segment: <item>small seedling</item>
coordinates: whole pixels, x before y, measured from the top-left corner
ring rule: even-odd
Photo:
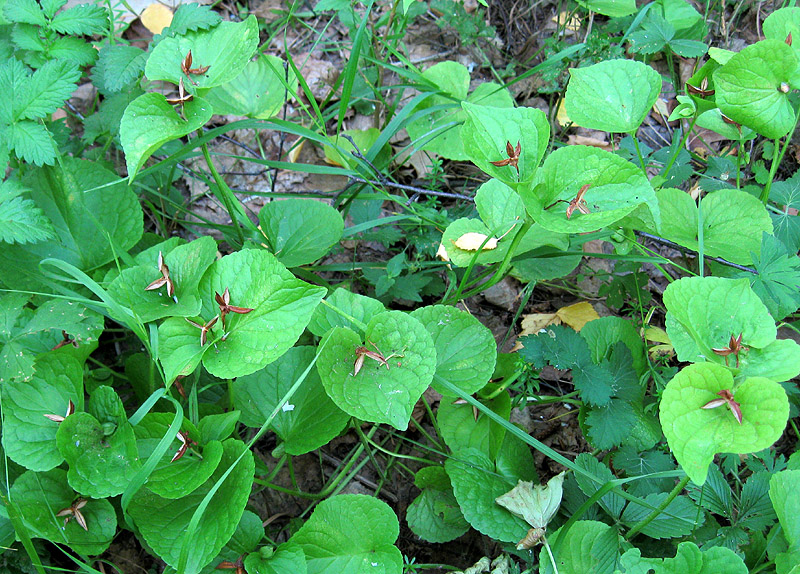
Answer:
[[[738,337],[730,336],[728,347],[724,348],[712,348],[712,351],[716,354],[725,357],[725,363],[728,367],[728,356],[732,354],[735,356],[736,360],[735,367],[739,368],[739,352],[749,350],[749,348],[742,345],[742,333],[740,333]]]
[[[517,142],[516,147],[513,147],[510,141],[507,141],[506,147],[507,159],[489,162],[496,167],[511,166],[515,168],[519,176],[519,169],[518,164],[521,151],[521,145],[520,141]]]
[[[57,423],[64,422],[65,418],[69,416],[75,412],[75,406],[71,399],[68,402],[68,406],[65,415],[45,414],[43,416]]]
[[[222,295],[216,292],[215,293],[215,301],[219,304],[220,313],[219,315],[223,329],[225,328],[225,317],[230,312],[240,314],[247,314],[254,310],[253,308],[238,307],[230,305],[230,296],[229,289],[226,287]],[[224,334],[223,339],[227,338],[227,334]]]
[[[162,252],[160,250],[159,253],[157,263],[158,269],[162,276],[149,284],[145,289],[147,291],[159,289],[163,286],[166,286],[167,296],[172,297],[175,303],[179,303],[175,294],[175,288],[173,280],[170,278],[169,269],[164,260]]]
[[[214,325],[218,320],[219,316],[217,315],[205,324],[201,325],[187,318],[186,317],[186,321],[201,331],[200,336],[200,341],[201,347],[204,346],[207,341],[208,334],[211,330]]]
[[[730,390],[724,389],[717,393],[721,398],[710,401],[701,407],[703,409],[713,409],[721,406],[727,404],[737,421],[741,426],[743,418],[740,404],[734,400],[733,396]]]
[[[77,523],[86,531],[88,532],[88,526],[85,518],[82,514],[81,509],[89,502],[85,499],[79,497],[72,505],[57,512],[55,516],[64,517],[64,526],[66,526],[69,521],[74,518]]]

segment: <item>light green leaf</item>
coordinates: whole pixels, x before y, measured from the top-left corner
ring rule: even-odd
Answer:
[[[184,136],[200,128],[208,122],[212,115],[211,106],[201,98],[197,97],[182,106],[183,118],[176,112],[174,107],[167,102],[165,96],[159,93],[145,93],[129,104],[123,115],[120,126],[120,139],[126,158],[129,180],[133,179],[146,160],[164,144],[170,141]],[[180,70],[180,63],[176,69]],[[152,60],[151,56],[148,63]]]
[[[271,548],[263,547],[260,552],[248,554],[243,563],[248,574],[283,574],[290,572],[293,574],[307,574],[308,570],[304,553],[300,547],[289,544],[285,544],[278,547],[273,553]]]
[[[469,448],[474,448],[494,459],[502,445],[506,432],[504,428],[487,417],[479,414],[476,421],[473,408],[467,404],[456,404],[451,399],[440,402],[437,418],[441,435],[447,446],[453,451],[457,451]],[[511,401],[508,392],[502,392],[490,401],[483,401],[486,406],[506,420],[510,416],[511,408]]]
[[[13,102],[15,119],[36,119],[43,118],[57,109],[67,100],[76,89],[81,73],[77,66],[70,62],[63,60],[50,60],[28,78],[25,82],[18,98]]]
[[[794,42],[794,38],[800,37],[800,8],[793,6],[786,7],[777,9],[767,16],[763,22],[762,29],[765,38],[786,42],[787,38],[791,35],[792,39],[792,47],[797,55],[800,50],[800,44]]]
[[[283,59],[273,55],[263,54],[255,61],[250,61],[239,75],[229,82],[209,90],[203,97],[212,105],[215,114],[245,116],[257,119],[268,119],[278,113],[287,99],[296,94],[298,81],[290,67],[286,72]]]
[[[401,430],[406,430],[413,407],[431,382],[436,368],[436,351],[430,334],[418,320],[401,311],[389,311],[373,317],[367,325],[364,342],[353,330],[342,327],[336,327],[327,333],[320,346],[322,350],[316,365],[326,391],[339,408],[352,415],[371,422],[386,422]],[[375,353],[375,346],[386,360],[385,365],[369,357],[364,357],[363,364],[358,373],[354,373],[357,348],[364,346]]]
[[[677,460],[695,484],[702,485],[705,481],[709,466],[715,454],[721,452],[741,454],[759,451],[772,445],[781,435],[788,419],[789,405],[785,390],[778,384],[762,377],[751,377],[735,387],[731,372],[724,367],[713,363],[691,364],[679,372],[668,384],[663,394],[660,406],[660,418],[665,436]],[[716,394],[722,390],[730,390],[741,407],[743,422],[738,423],[726,404],[712,409],[702,409],[704,405],[720,397]]]
[[[783,41],[766,39],[747,47],[735,55],[723,66],[714,73],[715,99],[722,113],[735,121],[753,129],[763,136],[774,139],[787,135],[795,125],[795,114],[789,99],[790,89],[800,87],[793,78],[798,67],[798,58],[794,50]]]
[[[164,376],[168,384],[175,380],[178,376],[185,376],[191,374],[200,363],[208,347],[200,345],[200,331],[191,325],[182,317],[169,317],[158,326],[158,358],[164,370]]]
[[[325,255],[341,239],[345,223],[338,211],[326,203],[312,199],[295,198],[269,202],[258,212],[262,232],[265,236],[271,251],[284,266],[293,267],[312,263]]]
[[[514,101],[507,89],[492,82],[481,83],[469,97],[470,72],[460,63],[450,61],[437,63],[423,72],[422,76],[436,87],[430,91],[436,93],[420,103],[415,109],[413,116],[420,115],[405,126],[417,150],[430,151],[448,159],[463,160],[470,159],[462,144],[461,133],[462,125],[466,118],[466,113],[459,107],[462,100],[494,108],[514,108]],[[425,111],[435,107],[440,108],[426,113]]]
[[[654,205],[656,198],[650,183],[639,168],[615,154],[593,147],[575,145],[562,147],[549,155],[531,186],[520,188],[520,194],[528,212],[541,226],[552,231],[563,233],[582,233],[610,226],[632,212],[640,205]],[[570,219],[566,217],[569,202],[574,200],[582,187],[590,185],[583,197],[589,212],[585,214],[576,209],[572,213]],[[658,224],[658,211],[651,210]]]
[[[202,363],[210,373],[220,378],[232,378],[253,373],[278,358],[296,342],[306,327],[313,311],[325,293],[324,288],[316,287],[297,279],[271,254],[263,250],[250,249],[230,254],[216,261],[202,278],[199,287],[203,304],[202,315],[206,321],[219,313],[219,307],[214,300],[214,293],[222,294],[225,289],[229,289],[231,305],[255,309],[247,314],[228,313],[224,327],[219,320],[207,347],[200,349],[198,336],[192,346],[199,352],[216,346],[214,352],[205,352]],[[199,335],[199,330],[194,328],[195,335]],[[227,337],[222,341],[223,332]]]
[[[57,153],[54,141],[50,133],[44,125],[35,121],[21,120],[7,127],[7,142],[9,149],[13,150],[18,158],[37,166],[48,165],[54,165]]]
[[[466,120],[461,130],[461,136],[464,149],[474,163],[486,173],[511,186],[515,186],[522,182],[531,181],[547,148],[550,136],[550,128],[545,114],[540,110],[533,108],[499,108],[463,102],[462,107],[466,115]],[[518,164],[519,172],[512,166],[496,167],[489,162],[508,159],[507,148],[509,142],[514,149],[520,143],[520,154]]]
[[[492,538],[503,542],[516,543],[524,537],[529,529],[527,523],[496,503],[495,499],[511,490],[521,477],[508,477],[497,473],[495,465],[482,451],[472,448],[455,451],[453,457],[446,460],[445,467],[453,486],[453,491],[465,518],[475,529]]]
[[[165,38],[154,47],[147,61],[144,73],[150,81],[163,80],[171,82],[176,85],[183,79],[186,89],[192,92],[225,84],[235,79],[245,68],[258,45],[258,25],[255,16],[251,15],[246,20],[239,22],[223,22],[209,31],[190,32],[185,35]],[[205,73],[186,77],[181,70],[181,66],[190,49],[192,53],[192,69],[210,66]]]
[[[702,200],[704,255],[719,256],[737,264],[748,265],[752,263],[752,253],[760,254],[762,232],[772,234],[772,222],[763,204],[755,197],[743,191],[732,189],[724,189],[705,196]],[[695,251],[699,250],[698,237],[698,212],[694,200],[686,193],[677,189],[667,188],[659,191],[657,195],[663,223],[661,228],[662,236]]]
[[[66,354],[54,352],[38,356],[34,365],[35,373],[27,382],[21,380],[3,383],[2,403],[4,419],[2,442],[6,454],[11,460],[34,471],[47,471],[59,465],[64,459],[57,447],[55,439],[59,424],[45,417],[45,415],[65,416],[70,399],[79,411],[83,404],[83,367],[78,360]]]
[[[769,495],[781,526],[785,538],[790,547],[796,549],[800,548],[800,499],[797,495],[800,490],[800,470],[785,470],[775,474],[770,478]]]
[[[77,36],[85,35],[104,34],[108,32],[108,13],[106,9],[99,5],[87,3],[85,4],[74,5],[67,9],[55,15],[50,24],[50,27],[61,34]]]
[[[479,187],[475,195],[475,204],[482,221],[489,227],[497,231],[498,235],[502,235],[525,218],[525,208],[520,196],[510,187],[497,179],[491,179]]]
[[[661,91],[661,79],[658,73],[648,65],[632,60],[617,59],[604,61],[588,67],[571,69],[565,99],[566,110],[570,119],[578,125],[587,128],[610,132],[633,133],[640,125],[654,104]]]
[[[494,370],[497,352],[495,339],[490,330],[471,315],[454,307],[436,305],[416,309],[410,315],[419,320],[430,334],[436,347],[437,366],[436,375],[458,387],[463,393],[471,395],[484,387],[491,377]],[[433,387],[445,396],[455,396],[434,381]]]
[[[379,572],[387,574],[401,574],[403,562],[401,552],[393,545],[399,534],[399,524],[396,516],[389,506],[375,498],[363,495],[345,494],[326,499],[318,505],[309,519],[290,539],[290,546],[298,547],[304,552],[309,574],[359,574],[369,572]]]
[[[635,0],[578,0],[579,4],[588,10],[612,18],[621,18],[633,14],[637,10]]]
[[[431,466],[420,469],[416,474],[415,485],[423,491],[408,507],[406,517],[410,528],[419,537],[429,542],[436,543],[448,542],[463,535],[470,527],[463,516],[453,493],[451,484],[443,467],[437,466]]]
[[[547,538],[554,551],[555,558],[559,574],[584,574],[590,572],[594,574],[613,574],[619,555],[619,541],[617,530],[601,522],[584,520],[574,523],[567,533],[562,535],[561,528]],[[543,548],[540,553],[541,574],[550,574],[554,572],[551,561],[546,552]]]
[[[25,23],[43,27],[46,26],[46,21],[41,8],[35,0],[7,0],[2,7],[4,17],[9,21],[15,23]]]
[[[92,75],[93,83],[102,91],[113,93],[118,92],[127,86],[143,72],[148,53],[140,48],[133,46],[119,43],[115,44],[105,44],[100,50],[98,60]]]
[[[186,572],[197,572],[212,560],[232,536],[239,522],[251,491],[255,466],[253,456],[241,441],[231,439],[224,441],[222,460],[209,479],[190,494],[175,500],[162,498],[144,487],[132,499],[128,510],[143,538],[159,557],[172,567],[177,567],[180,551],[189,522],[200,503],[213,486],[244,450],[245,455],[226,478],[206,508],[199,526],[192,541]]]
[[[178,460],[171,460],[181,447],[181,442],[175,437],[170,446],[148,478],[146,487],[154,494],[167,499],[179,499],[191,493],[206,481],[218,467],[223,453],[222,442],[215,440],[196,448],[201,451],[202,459],[189,450]],[[160,413],[150,412],[134,428],[139,457],[142,461],[147,459],[167,432],[174,418],[173,413]],[[188,433],[190,439],[200,443],[201,439],[199,431],[187,420],[183,420],[182,430]]]
[[[185,317],[195,317],[203,306],[198,291],[198,284],[205,271],[215,261],[217,250],[216,242],[209,236],[204,236],[189,243],[169,249],[165,244],[163,255],[164,262],[169,269],[169,274],[175,288],[174,296],[177,302],[168,296],[166,286],[150,291],[144,290],[148,285],[161,276],[158,266],[157,252],[146,263],[124,269],[108,287],[108,292],[118,303],[131,310],[144,323],[170,316]]]
[[[323,446],[340,433],[349,419],[348,415],[338,408],[325,392],[316,369],[312,369],[290,400],[277,415],[270,426],[284,442],[286,452],[292,455],[301,455]],[[294,383],[298,380],[315,356],[315,347],[302,346],[292,348],[274,362],[252,374],[237,378],[233,383],[233,400],[236,407],[242,411],[242,423],[255,428],[260,428]]]
[[[329,329],[335,326],[346,327],[357,332],[361,332],[357,325],[332,309],[334,307],[343,313],[363,323],[368,323],[375,315],[387,311],[381,302],[371,298],[357,294],[342,288],[337,288],[325,299],[329,305],[324,304],[320,305],[315,309],[308,327],[311,332],[318,337],[322,337]]]
[[[28,191],[14,180],[0,181],[0,242],[11,243],[34,243],[54,238],[54,230],[49,220],[35,203],[22,195]]]
[[[738,361],[739,372],[745,376],[763,376],[775,381],[789,380],[800,372],[800,346],[789,340],[775,341],[776,330],[774,321],[760,299],[752,290],[747,279],[731,279],[711,277],[681,278],[669,286],[664,292],[664,302],[668,312],[666,322],[667,332],[680,361],[701,362],[706,361],[735,367],[737,363],[735,355],[724,356],[714,353],[713,349],[726,349],[732,337],[742,336],[742,344],[747,348],[740,351]]]
[[[88,531],[84,530],[73,518],[64,525],[64,518],[56,517],[56,513],[71,506],[77,499],[74,492],[67,482],[67,472],[61,469],[53,469],[45,472],[26,471],[14,483],[10,492],[10,497],[18,507],[21,515],[32,536],[60,543],[64,543],[82,556],[92,556],[100,554],[108,548],[116,532],[117,523],[115,510],[107,499],[87,499],[86,503],[80,510],[86,522]]]
[[[626,551],[620,559],[621,573],[628,574],[648,574],[654,572],[658,574],[748,574],[748,568],[740,557],[731,549],[719,546],[706,548],[702,551],[692,542],[682,542],[678,545],[676,557],[672,558],[641,558],[641,549],[633,548]]]

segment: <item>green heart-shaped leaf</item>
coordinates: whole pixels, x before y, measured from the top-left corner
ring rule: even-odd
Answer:
[[[637,129],[651,109],[660,93],[662,83],[660,75],[650,66],[633,60],[615,59],[601,62],[587,67],[571,69],[565,99],[566,112],[571,120],[582,127],[610,132],[631,133]]]
[[[331,328],[335,326],[347,327],[355,331],[361,331],[357,325],[344,316],[349,316],[365,324],[371,320],[373,316],[386,311],[384,305],[378,300],[351,292],[342,288],[336,288],[326,299],[327,305],[320,305],[315,309],[308,327],[311,332],[318,337],[322,337]],[[341,312],[336,312],[332,307]]]
[[[771,446],[781,435],[788,419],[789,405],[786,393],[779,384],[761,377],[752,377],[735,387],[732,375],[725,367],[711,363],[699,363],[688,366],[679,372],[668,384],[663,394],[659,413],[664,434],[677,460],[695,484],[701,485],[705,482],[709,466],[715,454],[721,452],[741,454],[755,452]],[[730,390],[741,408],[742,420],[740,425],[726,404],[709,410],[701,407],[719,398],[717,393],[722,390]]]
[[[798,58],[794,50],[782,40],[767,39],[747,47],[735,55],[723,66],[714,73],[715,99],[721,111],[732,120],[749,127],[768,138],[776,139],[786,135],[795,127],[795,114],[788,96],[792,88],[800,87],[797,80]]]
[[[436,350],[430,334],[418,320],[401,311],[389,311],[374,316],[367,326],[364,343],[358,334],[345,327],[334,327],[323,340],[317,366],[325,390],[340,409],[365,421],[388,423],[401,430],[405,430],[413,408],[419,398],[431,382],[436,368]],[[359,372],[354,374],[354,364],[358,347],[364,347],[371,352],[380,352],[386,359],[386,365],[366,356]]]

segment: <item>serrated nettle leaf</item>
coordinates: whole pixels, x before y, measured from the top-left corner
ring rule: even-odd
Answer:
[[[469,155],[464,149],[461,136],[462,123],[466,120],[466,113],[458,106],[463,99],[468,102],[494,108],[514,108],[514,101],[507,89],[497,84],[490,82],[479,85],[468,97],[470,74],[466,67],[456,62],[439,62],[422,73],[423,77],[435,85],[438,93],[429,97],[418,105],[412,119],[406,127],[409,134],[417,149],[429,151],[450,159],[469,160]],[[437,108],[430,112],[424,113],[428,108]],[[501,151],[505,149],[505,141],[502,145]]]
[[[0,183],[0,241],[7,243],[33,243],[50,239],[54,237],[54,230],[50,221],[33,201],[22,195],[28,191],[20,184],[11,179]]]
[[[545,115],[541,110],[530,108],[498,108],[462,102],[462,107],[466,115],[466,120],[461,130],[461,136],[465,152],[478,167],[488,174],[511,186],[532,180],[549,143],[550,133],[549,124]],[[497,164],[514,157],[513,163]],[[510,144],[512,155],[507,153]],[[515,151],[518,146],[520,152]]]
[[[704,524],[705,520],[705,514],[700,512],[696,504],[688,496],[678,496],[668,504],[656,518],[641,530],[641,533],[654,539],[675,538],[687,535]],[[651,510],[643,506],[635,504],[628,504],[620,520],[627,525],[632,526],[643,520],[650,514]],[[652,506],[657,507],[667,498],[667,492],[649,494],[643,499]]]
[[[504,428],[484,415],[465,402],[448,398],[440,403],[437,418],[440,433],[447,446],[453,451],[471,448],[477,449],[490,457],[494,460],[504,440],[506,432]],[[481,401],[490,409],[505,419],[509,418],[511,410],[511,400],[508,392],[502,392],[492,399]]]
[[[18,507],[20,515],[32,537],[41,538],[57,543],[63,543],[82,556],[91,556],[100,554],[108,548],[116,532],[117,524],[115,510],[107,499],[80,499],[67,482],[67,472],[61,469],[53,469],[45,472],[26,471],[14,483],[10,492],[10,497]],[[65,512],[71,508],[80,507],[81,520],[86,524],[85,530],[75,518],[75,512]]]
[[[24,119],[35,119],[42,118],[53,112],[68,99],[77,86],[77,82],[81,76],[81,72],[75,64],[62,60],[51,60],[38,69],[21,84],[19,94],[13,101],[13,115],[15,120]]]
[[[160,276],[156,257],[137,266],[124,269],[108,287],[108,291],[118,303],[132,310],[143,323],[169,316],[186,317],[194,317],[201,311],[202,303],[197,288],[200,280],[207,269],[215,260],[217,249],[216,243],[209,235],[168,250],[166,245],[163,253],[163,261],[168,269],[168,275],[174,286],[174,293],[170,297],[166,283],[162,288],[147,290],[148,286]]]
[[[495,341],[491,331],[471,315],[453,307],[438,305],[418,309],[412,312],[411,316],[419,320],[430,334],[436,347],[437,366],[436,375],[458,387],[464,394],[472,394],[484,387],[494,371],[497,351]],[[434,381],[432,387],[447,397],[453,395]]]
[[[785,392],[779,384],[761,377],[751,377],[736,385],[728,368],[712,363],[691,364],[679,372],[668,384],[664,392],[660,406],[660,418],[665,436],[677,460],[695,484],[702,485],[705,481],[709,465],[716,453],[723,452],[742,454],[757,451],[771,446],[781,435],[789,415],[789,403]],[[718,392],[728,390],[741,408],[742,419],[740,424],[726,404],[717,408],[703,408],[711,401],[719,399]]]
[[[241,441],[230,439],[223,442],[223,453],[220,463],[208,480],[189,494],[175,500],[163,498],[144,487],[131,500],[129,512],[144,539],[167,564],[177,568],[181,548],[190,521],[200,503],[223,474],[244,453],[230,474],[226,477],[206,508],[202,518],[191,542],[186,572],[198,572],[215,557],[232,536],[244,511],[251,490],[255,465],[252,454]]]
[[[547,538],[549,542],[560,574],[577,574],[585,572],[590,572],[598,574],[613,574],[619,557],[619,537],[616,529],[598,521],[581,520],[576,522],[564,535],[561,528]],[[542,566],[541,574],[554,574],[553,564],[544,547],[540,552],[539,559]]]
[[[93,73],[93,83],[102,91],[114,93],[120,91],[131,83],[143,72],[148,53],[137,47],[119,43],[117,44],[106,44],[100,50],[98,60]]]
[[[379,300],[354,293],[342,288],[336,288],[326,299],[327,305],[320,305],[315,309],[308,327],[311,332],[318,337],[322,336],[331,328],[335,326],[346,327],[354,331],[360,332],[359,327],[339,313],[330,308],[333,307],[365,324],[369,322],[374,316],[387,310]]]
[[[757,274],[748,273],[752,288],[766,306],[773,318],[780,320],[800,307],[800,260],[795,254],[794,247],[787,248],[778,236],[778,230],[776,225],[776,237],[765,233],[762,236],[761,254],[754,263]]]
[[[606,481],[611,481],[616,478],[608,467],[600,462],[595,457],[588,453],[581,453],[575,460],[576,465],[586,470],[593,476]],[[597,503],[615,520],[619,519],[625,505],[625,501],[620,495],[613,493],[607,493]],[[589,498],[598,491],[602,485],[589,478],[583,474],[576,473],[575,477],[582,492]]]
[[[705,196],[702,200],[704,254],[711,256],[718,256],[739,264],[748,265],[753,262],[753,253],[760,253],[762,233],[772,234],[772,222],[763,204],[755,197],[743,191],[732,189],[725,189]],[[698,212],[694,200],[686,193],[677,189],[667,188],[657,192],[658,203],[662,212],[662,236],[688,248],[695,250],[699,250],[698,231]]]
[[[57,14],[51,21],[50,26],[53,30],[66,35],[85,35],[102,34],[108,32],[108,12],[104,7],[97,5],[87,3],[71,7]]]
[[[218,467],[223,453],[222,443],[216,439],[191,449],[187,449],[186,453],[177,460],[171,460],[181,447],[181,442],[176,436],[166,453],[162,457],[149,477],[147,483],[147,488],[156,495],[168,499],[179,499],[191,493],[206,481]],[[167,432],[174,418],[173,413],[148,413],[134,428],[140,461],[147,459]],[[190,439],[200,441],[201,433],[185,418],[181,427],[183,431],[187,432]],[[202,457],[196,455],[195,450],[199,450]]]
[[[221,18],[219,14],[212,10],[210,6],[201,5],[194,3],[189,3],[180,5],[175,12],[173,19],[170,25],[169,30],[172,34],[181,35],[189,31],[201,29],[208,29],[221,23]]]
[[[575,145],[561,148],[549,155],[531,185],[520,187],[520,194],[528,212],[540,225],[552,231],[564,233],[579,233],[592,231],[609,226],[629,214],[640,205],[647,204],[657,225],[661,222],[654,191],[646,177],[639,168],[615,154],[593,147]]]
[[[735,55],[723,66],[714,73],[715,98],[720,110],[729,118],[754,130],[765,137],[776,139],[788,134],[795,124],[795,114],[789,99],[790,89],[799,87],[794,78],[798,65],[798,58],[793,48],[781,40],[766,39],[747,47]]]
[[[154,47],[146,63],[145,74],[148,79],[169,81],[177,85],[182,78],[188,88],[190,84],[199,89],[220,86],[235,79],[246,67],[258,44],[258,26],[254,15],[241,22],[223,22],[209,31],[189,32],[184,36],[165,38]],[[190,50],[194,69],[208,69],[198,74],[184,74],[181,66]]]
[[[35,0],[8,0],[2,7],[4,17],[9,21],[15,23],[25,23],[40,26],[46,26],[46,20],[41,8]]]
[[[293,455],[303,454],[323,446],[340,433],[347,423],[349,416],[335,405],[325,392],[316,369],[312,369],[299,388],[275,418],[270,426],[284,442],[286,452]],[[268,418],[289,390],[300,377],[316,354],[314,347],[292,347],[275,362],[252,374],[237,378],[233,383],[233,399],[235,407],[242,411],[242,423],[258,429]]]
[[[28,289],[47,293],[53,291],[52,282],[36,272],[41,260],[52,257],[63,260],[83,270],[89,271],[110,261],[122,250],[127,250],[137,243],[142,234],[143,214],[136,195],[117,175],[94,162],[64,156],[58,166],[30,170],[23,183],[31,190],[31,197],[53,223],[59,240],[29,245],[13,245],[0,250],[0,262],[4,271],[0,280],[16,289]]]
[[[327,498],[318,505],[309,519],[290,539],[289,547],[298,547],[303,551],[310,572],[335,572],[343,574],[357,574],[363,572],[379,571],[388,574],[401,574],[403,562],[401,552],[393,545],[399,534],[399,523],[394,513],[386,503],[370,496],[349,494]]]
[[[57,154],[55,142],[45,126],[34,121],[21,120],[7,127],[6,133],[8,138],[7,143],[9,148],[13,151],[17,158],[37,166],[54,165]]]
[[[2,441],[5,452],[12,460],[34,471],[46,471],[59,465],[64,459],[57,447],[55,438],[60,424],[44,415],[64,415],[68,410],[70,401],[80,410],[83,405],[83,365],[76,359],[64,353],[48,353],[38,356],[34,364],[35,374],[27,381],[4,382],[2,400],[4,419]]]
[[[205,321],[220,314],[220,307],[213,297],[215,293],[221,294],[228,288],[231,305],[254,310],[244,314],[230,313],[223,328],[221,321],[214,326],[206,346],[201,346],[196,328],[194,341],[187,350],[183,342],[185,330],[172,323],[172,327],[182,342],[165,343],[169,349],[181,348],[180,352],[193,360],[198,356],[203,356],[203,364],[210,373],[221,378],[232,378],[253,373],[278,358],[296,342],[308,323],[314,310],[325,293],[325,289],[313,286],[297,279],[271,254],[263,250],[252,249],[234,253],[216,261],[200,280],[199,289],[203,303],[202,316]],[[162,354],[162,359],[172,360]]]
[[[632,133],[638,128],[654,104],[661,90],[661,79],[658,73],[649,66],[638,61],[617,59],[602,62],[587,67],[570,69],[570,78],[565,97],[566,110],[571,120],[583,127],[611,132]]]
[[[287,199],[267,203],[258,214],[262,231],[272,252],[284,266],[293,267],[312,263],[326,254],[341,238],[344,228],[344,221],[338,211],[329,205],[313,199]]]
[[[389,311],[373,317],[368,323],[364,342],[356,332],[344,327],[336,327],[329,331],[321,343],[317,369],[326,392],[343,411],[367,421],[388,423],[401,430],[406,430],[413,406],[431,382],[436,368],[436,350],[431,336],[420,321],[403,312]],[[367,353],[376,353],[383,361],[370,357]],[[361,353],[361,368],[355,368]]]
[[[208,122],[212,115],[211,106],[201,98],[195,97],[181,106],[184,117],[180,116],[161,93],[145,93],[129,104],[123,115],[120,126],[120,139],[125,153],[129,179],[133,179],[146,160],[164,144],[170,141],[184,136],[200,128]]]
[[[204,96],[214,109],[214,113],[219,115],[234,114],[259,119],[267,119],[278,113],[287,99],[296,94],[298,82],[291,68],[286,69],[284,61],[276,56],[263,54],[255,61],[248,62],[243,71],[230,82],[211,89]]]
[[[680,360],[695,362],[709,361],[739,369],[740,376],[763,376],[776,381],[788,380],[800,372],[800,346],[789,340],[775,340],[777,332],[774,321],[764,304],[750,287],[747,279],[703,278],[682,278],[668,287],[664,294],[664,302],[668,312],[666,322],[667,332]]]

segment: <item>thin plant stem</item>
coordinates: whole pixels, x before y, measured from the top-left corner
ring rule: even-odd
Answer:
[[[667,506],[675,499],[686,486],[690,480],[689,476],[687,475],[681,479],[665,499],[647,516],[641,521],[633,526],[629,532],[625,536],[626,540],[630,540],[658,516],[662,513]]]
[[[208,148],[207,143],[203,143],[201,149],[212,176],[218,188],[217,196],[223,203],[230,217],[240,245],[244,245],[244,235],[241,226],[239,225],[234,204],[230,196],[236,197],[218,173],[211,158]]]

